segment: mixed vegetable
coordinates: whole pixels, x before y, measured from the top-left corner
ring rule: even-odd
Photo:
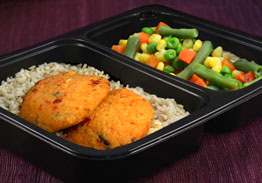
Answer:
[[[177,29],[169,26],[163,22],[161,22],[155,27],[143,27],[141,32],[130,35],[128,39],[121,39],[118,44],[112,46],[112,50],[125,55],[147,65],[164,72],[192,82],[203,87],[216,90],[236,90],[247,86],[262,78],[262,66],[257,64],[253,61],[249,61],[245,59],[239,58],[227,52],[225,52],[221,46],[214,48],[211,42],[198,39],[198,30],[193,28],[189,29],[183,28]]]

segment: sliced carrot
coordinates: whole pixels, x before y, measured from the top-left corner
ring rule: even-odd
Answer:
[[[190,64],[193,60],[196,54],[193,50],[185,49],[183,50],[179,53],[179,60],[180,60],[188,64]]]
[[[161,26],[169,26],[167,24],[163,22],[159,22],[156,28],[156,31],[158,31]]]
[[[232,71],[234,71],[236,69],[234,65],[227,59],[224,59],[222,62],[223,67],[224,66],[226,66]]]
[[[254,72],[250,72],[252,71],[245,73],[244,79],[245,77],[245,82],[250,82],[254,80],[255,79],[255,75]]]
[[[124,52],[125,48],[123,45],[114,45],[112,46],[112,50],[113,50],[121,54],[122,53]]]
[[[245,74],[242,72],[241,72],[235,76],[236,79],[242,82],[245,82]]]
[[[146,65],[149,65],[151,67],[156,68],[159,62],[161,62],[155,57],[157,56],[151,55],[146,63]]]
[[[190,80],[192,82],[198,85],[203,87],[207,87],[207,84],[206,83],[202,78],[195,74],[193,74]]]
[[[148,43],[149,37],[149,35],[143,32],[140,32],[139,34],[140,44],[144,43]]]

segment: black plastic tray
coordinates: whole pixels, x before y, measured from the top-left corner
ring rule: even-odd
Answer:
[[[187,152],[194,150],[200,145],[203,131],[203,123],[230,110],[234,109],[238,106],[257,105],[261,104],[262,85],[260,81],[249,87],[238,91],[230,92],[217,92],[201,88],[188,82],[157,71],[119,54],[113,52],[107,47],[116,40],[135,31],[142,22],[154,20],[155,22],[159,21],[159,16],[165,16],[167,20],[160,18],[170,24],[172,18],[173,23],[182,19],[190,25],[192,17],[182,16],[177,12],[161,6],[147,6],[127,12],[121,15],[61,36],[54,40],[5,57],[0,60],[0,81],[12,76],[22,68],[26,68],[46,62],[60,62],[72,64],[85,63],[108,73],[112,79],[120,81],[131,86],[140,86],[150,93],[163,97],[175,98],[179,102],[192,114],[136,142],[113,150],[99,151],[79,146],[66,141],[31,124],[5,110],[0,107],[0,145],[17,153],[43,168],[49,172],[65,181],[86,181],[93,176],[98,179],[102,176],[117,178],[120,174],[124,178],[151,173],[168,164]],[[192,26],[200,28],[200,33],[224,46],[224,44],[230,44],[240,49],[234,51],[246,57],[256,54],[258,58],[262,58],[260,41],[223,30],[213,28],[208,24],[204,26],[197,20]],[[236,115],[228,123],[238,124],[237,116],[240,110],[236,110]],[[133,25],[125,29],[125,22]],[[239,52],[245,48],[247,52]],[[109,33],[113,29],[118,31]],[[134,24],[134,29],[129,31]],[[224,37],[223,34],[232,36]],[[102,42],[106,40],[112,42]]]

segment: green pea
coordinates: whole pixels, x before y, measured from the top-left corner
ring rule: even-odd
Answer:
[[[225,73],[224,76],[228,78],[234,78],[232,74],[230,73]]]
[[[168,74],[174,72],[174,68],[172,66],[168,65],[166,65],[163,70],[163,72],[168,73]]]
[[[179,43],[180,43],[178,38],[174,37],[168,37],[166,41],[167,41],[167,48],[171,49],[175,49]]]
[[[176,57],[176,51],[172,49],[167,50],[164,54],[164,58],[169,61],[175,59]]]
[[[151,44],[150,42],[147,46],[147,52],[151,54],[155,52],[156,52],[157,43],[153,42]]]
[[[148,27],[144,27],[143,29],[142,27],[142,32],[146,33],[150,35],[154,33],[154,30],[152,28]]]
[[[221,72],[223,74],[231,74],[231,71],[229,67],[225,66],[223,66]]]
[[[186,63],[178,60],[178,57],[177,57],[172,61],[172,65],[175,70],[180,70],[184,69],[187,65]]]
[[[176,52],[179,53],[181,53],[179,52],[183,49],[181,44],[179,43],[176,48]]]

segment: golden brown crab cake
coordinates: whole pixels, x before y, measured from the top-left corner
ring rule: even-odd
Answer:
[[[20,111],[19,115],[23,118],[50,132],[55,132],[70,127],[88,119],[90,115],[100,103],[108,94],[110,90],[109,81],[101,77],[95,76],[80,75],[73,71],[69,71],[67,72],[48,77],[40,81],[33,87],[30,90],[25,96],[23,101],[20,107]]]
[[[110,92],[109,94],[97,108],[91,116],[90,120],[83,123],[78,126],[73,128],[66,133],[65,137],[66,139],[77,144],[102,150],[104,149],[113,148],[123,145],[128,144],[139,139],[143,137],[148,133],[154,114],[153,108],[151,104],[146,100],[142,97],[127,89],[118,89]]]

